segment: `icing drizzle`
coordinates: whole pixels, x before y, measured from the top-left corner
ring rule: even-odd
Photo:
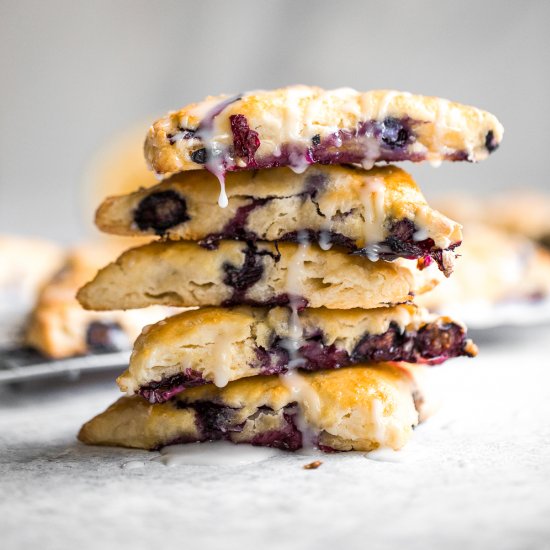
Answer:
[[[218,201],[218,205],[223,208],[228,207],[228,198],[226,193],[225,180],[228,165],[228,161],[234,161],[228,155],[226,147],[220,138],[227,136],[221,135],[216,128],[216,118],[230,105],[243,98],[243,94],[240,94],[227,98],[216,104],[204,115],[195,134],[207,147],[207,151],[205,167],[210,172],[218,178],[220,185],[220,193]]]

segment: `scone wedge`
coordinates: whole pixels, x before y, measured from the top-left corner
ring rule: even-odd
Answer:
[[[88,444],[154,449],[170,444],[217,440],[294,450],[313,443],[324,451],[347,450],[369,451],[380,447],[401,448],[410,438],[413,427],[418,423],[422,397],[414,372],[415,367],[395,364],[382,364],[376,367],[364,366],[286,376],[257,376],[233,382],[221,389],[211,384],[189,389],[164,403],[151,404],[139,396],[123,397],[102,413],[84,425],[79,434],[79,439]],[[301,392],[293,391],[295,386],[300,386]]]
[[[155,242],[124,252],[118,260],[100,271],[94,279],[79,291],[78,299],[86,309],[101,310],[139,308],[157,304],[181,307],[232,305],[284,305],[292,302],[303,307],[326,307],[330,309],[372,308],[411,301],[414,295],[430,290],[440,281],[439,271],[419,270],[415,261],[398,259],[393,262],[373,262],[364,257],[344,253],[338,250],[321,250],[317,245],[301,245],[289,243],[252,243],[233,241],[221,241],[216,249],[210,250],[192,242],[178,241],[174,242]]]
[[[136,341],[128,370],[117,379],[121,389],[131,395],[137,393],[151,402],[163,402],[187,388],[212,382],[220,388],[237,379],[251,376],[286,373],[293,368],[308,371],[335,369],[363,363],[378,363],[386,361],[405,361],[409,363],[439,364],[453,357],[476,355],[476,347],[466,336],[465,328],[449,318],[434,316],[412,305],[399,305],[394,307],[367,310],[355,309],[346,310],[306,309],[300,312],[296,321],[291,310],[285,307],[265,308],[238,307],[234,308],[204,308],[183,313],[147,327]],[[300,325],[301,337],[293,340],[293,330],[296,322]]]
[[[159,306],[133,311],[119,311],[97,312],[83,310],[75,297],[77,290],[107,262],[117,257],[123,247],[102,243],[87,243],[75,248],[67,253],[62,267],[41,289],[25,330],[24,343],[47,357],[58,359],[84,354],[131,349],[132,345],[144,326],[161,320],[177,311],[166,307]]]
[[[355,253],[365,255],[372,259],[418,258],[429,256],[442,264],[442,253],[451,251],[462,242],[461,226],[431,208],[409,174],[393,165],[367,171],[351,167],[315,165],[300,175],[287,168],[233,173],[227,175],[226,186],[228,208],[217,209],[219,183],[213,175],[205,171],[183,172],[153,187],[122,196],[108,198],[97,211],[96,224],[103,231],[119,235],[143,236],[156,234],[172,239],[199,241],[212,246],[222,238],[252,241],[297,241],[304,236],[326,248],[335,245]]]
[[[170,113],[153,124],[148,133],[145,144],[146,159],[155,172],[163,174],[205,168],[216,174],[235,170],[290,166],[299,171],[312,164],[333,164],[356,163],[368,168],[378,161],[466,160],[477,161],[484,159],[497,148],[502,139],[503,128],[494,116],[478,109],[435,97],[429,97],[396,91],[378,90],[362,93],[349,88],[326,91],[317,87],[291,86],[271,91],[257,91],[231,96],[210,97]]]

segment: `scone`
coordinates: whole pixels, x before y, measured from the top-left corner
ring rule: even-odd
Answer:
[[[415,405],[421,406],[422,396],[413,374],[413,368],[395,364],[382,364],[376,367],[366,366],[283,376],[257,376],[236,381],[221,389],[211,384],[189,389],[165,403],[151,404],[139,396],[121,398],[104,412],[84,425],[78,438],[86,444],[120,446],[148,449],[157,449],[168,444],[215,440],[227,440],[232,442],[281,448],[293,451],[312,443],[326,451],[369,451],[379,447],[401,448],[408,440],[420,416]]]
[[[473,222],[482,223],[515,234],[521,235],[537,241],[545,247],[550,249],[550,195],[539,190],[524,188],[495,193],[486,199],[463,194],[454,194],[440,197],[437,202],[445,213],[465,223]]]
[[[0,347],[11,348],[20,344],[28,315],[34,304],[41,286],[46,281],[58,270],[63,260],[64,255],[61,248],[52,242],[46,240],[12,235],[0,235]]]
[[[232,305],[284,305],[292,302],[297,307],[326,307],[331,309],[372,308],[410,301],[414,295],[430,290],[439,282],[439,272],[430,270],[418,270],[415,261],[398,259],[393,262],[373,262],[364,257],[351,255],[335,250],[324,251],[315,245],[259,243],[255,244],[235,241],[221,241],[216,249],[211,250],[187,241],[155,242],[127,251],[115,262],[102,269],[93,280],[79,291],[78,299],[86,309],[101,310],[138,308],[158,304],[182,307]]]
[[[430,256],[441,264],[443,252],[453,250],[462,240],[461,226],[430,208],[411,176],[399,168],[389,166],[366,171],[350,167],[317,165],[298,175],[287,168],[232,173],[227,176],[226,189],[229,199],[227,209],[217,209],[219,185],[215,177],[206,171],[187,172],[175,175],[157,186],[121,196],[108,198],[97,211],[96,224],[103,231],[119,235],[145,236],[157,234],[168,238],[198,241],[210,246],[223,239],[278,241],[297,241],[302,234],[325,248],[336,245],[374,260],[379,258],[389,260],[399,257],[416,258]]]
[[[170,113],[153,124],[148,133],[145,144],[146,159],[157,173],[166,174],[205,167],[216,175],[235,170],[290,166],[299,172],[312,164],[333,164],[356,163],[368,168],[378,161],[468,160],[477,161],[485,159],[502,141],[503,128],[494,116],[481,110],[442,99],[394,91],[380,90],[363,93],[348,88],[326,91],[316,87],[291,86],[270,91],[255,91],[232,96],[207,97],[204,101],[186,106],[179,111]]]
[[[550,253],[529,239],[478,223],[471,222],[467,226],[465,243],[461,248],[461,258],[456,263],[456,268],[452,277],[443,281],[441,285],[428,294],[417,297],[416,302],[436,311],[459,313],[466,308],[480,307],[485,308],[507,303],[533,302],[550,296]]]
[[[412,305],[400,305],[395,307],[368,310],[354,309],[347,310],[305,309],[295,319],[291,310],[285,307],[265,308],[238,307],[229,309],[207,308],[185,312],[145,328],[135,343],[128,370],[117,379],[122,390],[132,394],[137,393],[152,402],[162,402],[187,388],[212,382],[220,388],[237,379],[251,376],[284,373],[293,368],[310,371],[340,368],[355,364],[391,361],[404,361],[411,363],[438,364],[452,357],[476,355],[476,347],[466,336],[465,327],[448,318],[434,316]]]
[[[41,285],[51,277],[62,265],[64,254],[62,248],[52,242],[36,238],[23,237],[12,235],[0,235],[0,317],[21,313],[25,315],[33,305]]]
[[[68,253],[64,267],[48,282],[43,286],[27,326],[24,340],[27,345],[39,351],[45,356],[58,359],[82,354],[130,349],[134,341],[145,325],[156,322],[175,312],[168,308],[159,306],[136,311],[91,312],[83,310],[75,298],[78,288],[93,276],[102,265],[115,258],[122,251],[120,246],[110,246],[104,243],[82,245]]]

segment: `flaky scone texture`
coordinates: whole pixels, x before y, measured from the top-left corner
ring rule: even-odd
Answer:
[[[139,308],[157,304],[183,307],[245,304],[260,305],[287,304],[291,297],[312,308],[348,309],[358,307],[366,309],[410,301],[413,295],[428,291],[440,281],[438,273],[418,270],[414,261],[372,262],[364,257],[351,255],[335,250],[322,251],[317,245],[309,245],[258,243],[257,247],[248,243],[233,241],[222,241],[217,249],[210,250],[191,242],[180,241],[176,242],[156,242],[127,251],[115,262],[102,269],[93,280],[79,291],[78,300],[86,309],[101,310]]]
[[[83,310],[75,297],[78,289],[97,272],[100,267],[117,256],[123,250],[122,246],[100,243],[82,245],[67,254],[64,265],[61,270],[42,287],[25,332],[25,343],[48,357],[57,359],[106,349],[129,349],[145,325],[156,322],[175,312],[163,307],[155,307],[137,311],[128,311],[96,312]]]
[[[349,88],[326,91],[318,87],[290,86],[270,91],[258,91],[232,96],[207,97],[203,102],[191,104],[156,121],[149,130],[145,144],[146,160],[156,172],[164,174],[203,168],[211,160],[218,161],[227,169],[309,164],[317,162],[336,164],[353,161],[370,164],[379,160],[483,160],[502,140],[503,128],[494,116],[481,110],[442,99],[395,91],[377,90],[362,93]],[[206,148],[206,155],[196,154],[198,150]],[[348,160],[342,158],[351,152]]]
[[[298,435],[305,430],[314,434],[319,446],[341,451],[353,450],[368,451],[380,447],[400,448],[409,440],[413,427],[419,422],[413,394],[418,391],[412,369],[396,365],[384,364],[376,367],[364,366],[307,374],[294,374],[290,377],[262,376],[248,378],[233,382],[222,389],[209,385],[189,389],[165,404],[151,404],[139,397],[123,397],[104,412],[84,425],[78,438],[86,444],[113,445],[151,449],[175,442],[189,442],[213,439],[227,439],[236,443],[250,443],[258,445],[280,446],[276,437],[268,437],[281,428],[283,423],[299,429]],[[217,415],[214,420],[207,414],[210,405]],[[210,424],[209,432],[205,432],[205,424]]]
[[[438,317],[414,306],[402,304],[391,308],[336,310],[306,308],[298,314],[298,321],[294,320],[290,307],[254,308],[245,306],[233,308],[204,308],[180,314],[145,328],[135,343],[128,370],[116,380],[122,390],[132,394],[138,391],[152,401],[161,401],[185,387],[210,382],[223,387],[229,382],[245,377],[286,371],[289,367],[290,356],[287,350],[293,341],[303,359],[296,364],[302,369],[313,370],[340,368],[366,361],[404,360],[414,362],[440,362],[452,356],[475,354],[475,346],[464,338],[464,329],[447,317]],[[296,322],[301,333],[299,337],[295,336]],[[385,334],[385,339],[375,338]]]
[[[162,235],[171,239],[202,240],[222,235],[228,238],[245,238],[272,241],[288,238],[301,231],[316,234],[329,241],[332,234],[342,235],[359,249],[378,242],[371,242],[371,232],[379,240],[386,240],[394,223],[406,220],[412,222],[416,232],[415,240],[433,239],[434,246],[443,249],[462,241],[461,226],[430,208],[411,176],[401,169],[391,166],[377,168],[367,171],[353,167],[315,165],[299,175],[288,168],[279,168],[231,173],[227,175],[226,190],[229,201],[228,208],[217,208],[219,184],[215,176],[203,170],[178,174],[152,188],[142,189],[130,194],[106,199],[96,213],[96,224],[102,231],[120,235]],[[378,227],[372,228],[373,196],[381,202],[375,223]]]

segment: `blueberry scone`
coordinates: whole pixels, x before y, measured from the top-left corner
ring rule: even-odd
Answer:
[[[124,252],[118,260],[99,271],[95,278],[78,292],[78,300],[87,309],[99,310],[139,308],[157,304],[183,307],[231,305],[283,305],[291,303],[297,307],[326,307],[331,309],[372,308],[410,301],[414,295],[430,290],[440,281],[439,273],[435,270],[418,270],[415,261],[399,259],[393,262],[373,262],[364,257],[345,254],[336,250],[323,251],[316,245],[253,243],[234,241],[221,241],[216,249],[212,250],[187,241],[155,242]]]
[[[75,298],[78,288],[93,276],[101,266],[118,255],[121,251],[121,247],[102,244],[88,244],[75,249],[67,255],[64,266],[41,290],[27,327],[24,340],[27,345],[52,358],[61,358],[88,353],[114,351],[130,349],[133,342],[146,324],[157,322],[172,312],[166,307],[154,307],[136,311],[91,312],[83,310]]]
[[[464,313],[467,309],[491,308],[498,304],[535,302],[550,297],[550,253],[532,241],[520,235],[514,235],[490,226],[472,222],[467,226],[465,243],[461,248],[461,258],[452,277],[443,281],[441,285],[428,294],[417,297],[416,302],[437,311]]]
[[[152,402],[162,402],[187,388],[212,382],[221,388],[231,381],[250,376],[286,373],[291,368],[311,371],[339,368],[357,364],[390,361],[404,361],[410,363],[438,364],[452,357],[476,355],[476,347],[466,336],[465,327],[449,318],[434,316],[412,305],[399,305],[391,308],[336,310],[322,308],[301,310],[296,321],[290,308],[206,308],[185,312],[145,328],[135,343],[128,370],[117,379],[122,390],[132,394],[137,393]]]
[[[62,248],[51,242],[36,238],[30,238],[11,235],[0,235],[0,317],[16,313],[27,313],[34,303],[37,294],[42,284],[50,278],[62,265],[64,254]]]
[[[228,208],[216,209],[219,185],[215,177],[206,171],[187,172],[175,175],[157,186],[121,196],[108,198],[100,207],[96,215],[96,223],[101,230],[120,235],[160,235],[168,238],[199,241],[208,246],[214,246],[220,239],[234,239],[252,241],[297,241],[304,236],[326,248],[336,245],[354,253],[365,255],[372,259],[419,258],[429,256],[442,265],[444,252],[452,252],[462,241],[461,226],[430,208],[411,176],[398,168],[389,166],[366,171],[349,167],[316,165],[299,175],[287,168],[231,173],[227,178]]]
[[[504,130],[498,120],[489,113],[443,99],[395,91],[379,90],[362,93],[349,88],[326,91],[316,87],[292,86],[270,91],[256,91],[230,96],[211,97],[168,114],[153,124],[148,133],[145,144],[145,155],[150,166],[160,175],[205,167],[214,174],[221,175],[227,171],[288,166],[300,171],[312,164],[333,164],[356,163],[368,168],[378,161],[424,161],[459,160],[478,161],[486,158],[501,142]]]
[[[12,347],[20,343],[28,315],[32,309],[41,286],[46,281],[59,269],[63,260],[63,250],[54,243],[42,239],[23,237],[12,235],[0,235],[0,347]]]
[[[485,198],[475,197],[470,195],[453,193],[439,198],[438,203],[443,211],[448,215],[452,216],[465,223],[473,222],[482,223],[510,233],[522,235],[538,242],[547,248],[550,248],[550,195],[539,190],[520,188],[498,193]]]
[[[376,367],[366,366],[283,376],[257,376],[236,381],[221,389],[211,384],[189,389],[164,403],[151,404],[140,396],[122,397],[105,411],[84,425],[78,438],[86,444],[121,446],[154,450],[169,444],[219,440],[285,449],[294,451],[312,443],[326,451],[369,451],[379,447],[401,448],[410,438],[413,427],[418,423],[422,397],[421,390],[413,375],[415,367],[395,364],[382,364]]]

